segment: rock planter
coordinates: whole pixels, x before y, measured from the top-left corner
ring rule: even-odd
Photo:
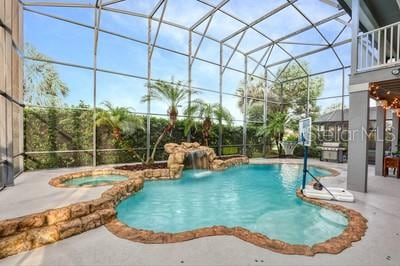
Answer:
[[[138,163],[125,165],[114,167],[115,169],[120,170],[138,171],[150,169],[167,169],[167,163],[165,162],[156,162],[152,164],[146,164]]]

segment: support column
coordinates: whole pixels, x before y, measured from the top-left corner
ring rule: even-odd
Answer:
[[[146,127],[146,158],[148,162],[150,158],[151,140],[151,119],[150,115],[151,111],[151,102],[150,98],[147,104]],[[150,83],[151,81],[151,48],[151,23],[152,21],[149,17],[148,22],[148,33],[147,31],[148,37],[147,43],[148,45],[148,54],[147,61],[148,59],[147,66],[147,94],[150,95],[151,91]]]
[[[399,127],[400,123],[399,122],[400,120],[396,113],[393,113],[392,116],[392,135],[391,146],[391,150],[392,152],[396,152],[398,151],[400,147],[398,146],[399,140]]]
[[[92,142],[93,151],[92,154],[92,166],[95,167],[97,166],[97,128],[96,124],[97,114],[97,59],[98,37],[98,32],[100,21],[101,4],[101,0],[99,2],[100,5],[95,7],[94,12],[94,33],[93,66],[93,124],[92,133],[93,131]]]
[[[375,161],[375,175],[382,176],[383,174],[383,163],[385,152],[385,134],[386,114],[386,110],[383,108],[377,105],[376,110],[376,128]]]
[[[267,124],[268,106],[268,70],[265,66],[264,71],[265,84],[264,91],[264,100],[263,117],[263,126],[265,127]],[[266,137],[263,137],[263,156],[266,157],[267,148],[266,147]]]
[[[223,87],[223,44],[221,43],[220,42],[219,57],[219,103],[221,109],[223,106],[223,99],[222,95]],[[221,156],[222,156],[222,150],[223,136],[222,119],[219,119],[219,124],[218,143],[218,155]]]
[[[306,117],[309,117],[310,115],[310,77],[311,76],[307,75],[307,104],[306,113]]]
[[[348,165],[347,188],[354,191],[367,192],[368,164],[368,133],[369,111],[369,106],[368,83],[364,84],[359,84],[355,86],[350,86],[349,124],[348,156]]]
[[[357,39],[358,41],[359,23],[359,18],[360,0],[352,0],[352,13],[351,17],[352,17],[351,23],[352,35],[352,40],[351,61],[351,72],[352,74],[356,73],[358,61],[357,59],[358,53],[358,46]]]
[[[242,153],[243,155],[247,155],[247,113],[248,105],[247,107],[248,97],[248,75],[247,66],[248,58],[246,54],[245,57],[245,66],[244,64],[245,69],[244,88],[244,105],[243,128],[243,148]]]
[[[13,82],[13,97],[19,103],[14,105],[14,139],[16,143],[14,151],[14,177],[15,177],[24,171],[24,118],[23,79],[24,75],[23,68],[23,59],[22,55],[17,52],[24,50],[23,31],[23,6],[17,1],[13,1],[13,13],[12,17],[13,19],[12,26],[13,30],[12,33],[14,41],[15,46],[13,50],[13,59],[14,57],[13,66],[14,71]]]
[[[188,46],[188,91],[189,89],[188,98],[188,110],[189,108],[190,110],[192,98],[191,100],[192,92],[192,63],[191,65],[192,57],[192,33],[193,32],[189,31]],[[187,142],[191,142],[191,129],[188,133],[187,138]],[[191,119],[191,113],[187,114],[189,115],[188,119]]]

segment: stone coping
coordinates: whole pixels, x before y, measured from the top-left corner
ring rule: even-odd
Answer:
[[[110,222],[116,216],[115,206],[122,200],[137,192],[143,188],[144,180],[159,180],[170,179],[168,169],[149,169],[137,171],[118,170],[113,168],[105,168],[76,172],[63,175],[53,178],[49,181],[49,184],[56,187],[76,187],[63,184],[66,180],[87,176],[97,176],[110,174],[126,176],[127,180],[119,181],[111,183],[112,187],[103,192],[99,198],[93,200],[71,204],[67,206],[48,210],[15,218],[0,221],[0,259],[9,256],[25,251],[56,242],[74,235],[82,233]],[[79,189],[86,186],[78,186]]]
[[[100,226],[105,225],[112,232],[119,237],[142,243],[172,243],[185,241],[201,237],[219,235],[231,235],[261,247],[285,254],[313,255],[317,253],[338,253],[350,246],[352,242],[360,240],[367,228],[367,220],[358,212],[341,206],[318,200],[306,198],[297,190],[297,196],[310,203],[339,212],[346,216],[348,220],[348,227],[338,236],[312,246],[300,245],[292,245],[279,240],[271,239],[261,233],[255,233],[240,227],[229,228],[224,226],[215,226],[178,233],[160,233],[132,228],[122,223],[116,219],[115,207],[119,202],[141,190],[144,184],[144,180],[156,180],[173,179],[165,175],[169,169],[150,169],[139,171],[129,171],[110,169],[99,169],[91,171],[84,171],[53,178],[49,183],[56,186],[68,177],[75,178],[88,175],[119,174],[127,176],[128,180],[114,183],[112,187],[102,193],[98,199],[75,203],[68,206],[6,220],[0,221],[0,259],[15,254],[55,242]],[[232,165],[247,162],[234,160]],[[324,167],[334,175],[340,173]]]
[[[189,231],[174,233],[155,232],[150,230],[136,229],[125,224],[114,218],[110,223],[106,224],[106,228],[117,236],[121,238],[137,242],[149,244],[161,244],[181,242],[208,236],[227,235],[233,236],[260,247],[268,249],[272,251],[284,254],[313,256],[318,253],[322,253],[337,254],[352,245],[352,242],[359,241],[364,236],[367,229],[367,220],[358,212],[339,205],[320,200],[306,198],[299,189],[295,194],[301,199],[312,204],[341,213],[347,218],[348,224],[345,230],[338,236],[332,238],[324,242],[315,244],[311,246],[290,244],[280,240],[272,239],[261,233],[256,233],[241,227],[236,227],[216,226],[201,228]],[[319,167],[328,170],[334,176],[341,174],[333,169],[316,165],[309,166]],[[294,164],[299,165],[299,163],[270,162],[265,164]]]
[[[53,209],[16,218],[4,220],[0,221],[0,259],[9,256],[25,251],[46,245],[95,228],[110,222],[116,216],[115,206],[118,202],[142,189],[144,183],[143,172],[135,173],[131,172],[128,180],[116,183],[109,189],[102,193],[100,197],[94,200],[75,203],[64,207]],[[87,171],[76,174],[87,174]],[[98,173],[103,174],[99,169]]]
[[[90,170],[71,173],[59,176],[53,178],[49,181],[49,185],[56,187],[65,188],[86,188],[102,186],[108,186],[120,183],[126,181],[126,180],[107,182],[96,184],[91,185],[91,184],[81,186],[75,185],[69,185],[64,183],[68,180],[89,176],[93,176],[93,177],[105,175],[118,175],[125,176],[129,179],[141,177],[147,180],[164,179],[170,179],[169,176],[168,169],[149,169],[137,171],[121,170],[113,168],[106,168],[102,169],[96,169]]]

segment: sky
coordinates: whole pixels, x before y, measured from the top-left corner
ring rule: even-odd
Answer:
[[[30,12],[24,11],[24,40],[53,60],[89,67],[93,67],[94,34],[92,29],[76,25]],[[97,67],[106,70],[120,72],[136,76],[147,77],[147,45],[105,33],[100,31],[98,45]],[[107,100],[116,105],[134,108],[138,112],[147,112],[147,106],[139,100],[146,92],[146,80],[107,73],[98,72],[96,85],[97,95],[97,103]],[[66,66],[55,65],[60,77],[71,91],[64,101],[68,105],[77,104],[81,100],[93,105],[93,71]],[[294,7],[289,6],[256,25],[256,29],[272,39],[276,39],[310,24]],[[188,58],[155,47],[152,59],[152,78],[159,79],[188,81]],[[100,28],[147,42],[147,19],[102,10]],[[272,50],[268,64],[274,63],[289,57],[281,48],[295,55],[317,49],[326,43],[317,30],[313,29],[288,39]],[[246,23],[250,23],[286,2],[285,0],[230,0],[221,10],[240,18]],[[205,88],[214,92],[202,91],[195,97],[211,102],[219,102],[219,67],[196,59],[192,67],[193,86]],[[194,0],[169,0],[163,19],[189,27],[209,11],[211,7]],[[29,9],[57,16],[87,25],[94,26],[94,10],[89,8],[29,7]],[[188,52],[188,31],[163,24],[158,35],[157,44],[177,51]],[[207,35],[220,40],[224,38],[246,25],[218,11],[210,23]],[[295,5],[300,11],[306,14],[313,23],[337,13],[338,10],[317,0],[298,0]],[[300,59],[309,63],[311,72],[316,73],[342,66],[330,48],[322,52]],[[325,87],[321,97],[341,96],[342,76],[341,71],[324,74]],[[157,0],[127,0],[108,7],[149,14]],[[238,49],[247,52],[270,41],[254,30],[250,29],[244,35]],[[204,38],[197,56],[219,64],[219,43]],[[227,68],[224,73],[223,82],[223,92],[233,94],[245,75]],[[332,42],[343,28],[343,24],[335,20],[317,27],[328,42]],[[242,120],[243,116],[237,106],[238,97],[230,95],[223,95],[223,105],[230,110],[235,119]],[[350,65],[350,43],[334,49],[344,65]],[[244,70],[244,56],[235,52],[228,66]],[[153,103],[150,112],[164,114],[168,106],[162,103]],[[340,100],[336,99],[319,100],[320,105],[324,108]],[[200,36],[194,34],[192,38],[193,54],[201,39]],[[350,29],[346,28],[339,37],[338,41],[350,38]],[[232,53],[232,49],[224,47],[223,58],[225,63]],[[262,50],[251,55],[254,59],[261,59],[266,50]],[[239,39],[239,35],[225,42],[234,47]],[[257,65],[253,61],[248,60],[248,71],[253,71]],[[207,20],[197,27],[195,31],[202,32],[206,28]],[[65,1],[89,3],[94,0],[63,0]],[[157,23],[153,21],[152,26],[154,40]],[[269,69],[274,73],[284,65],[280,65]],[[315,45],[296,45],[292,42],[298,43],[307,42]],[[218,4],[218,0],[207,0],[211,4]],[[259,68],[255,72],[261,75],[264,71]],[[162,8],[154,16],[160,18]],[[345,15],[341,19],[348,22],[349,17]]]

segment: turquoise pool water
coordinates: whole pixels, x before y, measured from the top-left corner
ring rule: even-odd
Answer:
[[[117,182],[127,180],[127,176],[115,175],[101,175],[97,176],[87,176],[68,180],[64,182],[64,184],[72,186],[73,186],[96,185]]]
[[[143,190],[121,202],[117,207],[117,216],[120,221],[134,228],[152,230],[156,232],[179,232],[217,225],[224,225],[229,227],[240,226],[255,232],[261,233],[271,238],[280,240],[293,244],[305,244],[310,245],[321,242],[338,235],[343,231],[347,224],[347,219],[339,213],[315,206],[300,200],[295,194],[296,189],[301,186],[302,167],[297,165],[281,164],[271,165],[246,165],[230,168],[224,171],[218,172],[185,170],[180,180],[146,182]],[[319,176],[329,175],[328,171],[318,168],[310,168],[313,174]]]

